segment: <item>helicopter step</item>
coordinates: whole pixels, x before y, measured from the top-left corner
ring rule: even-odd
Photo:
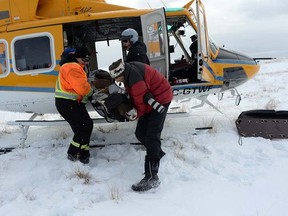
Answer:
[[[28,136],[28,131],[30,126],[63,126],[68,125],[68,122],[67,121],[63,119],[64,120],[33,120],[39,115],[34,113],[29,119],[30,120],[22,120],[8,121],[7,124],[8,125],[18,126],[21,130],[21,134],[19,147],[21,148],[25,148],[25,142]],[[93,123],[107,123],[107,121],[103,118],[93,118]]]
[[[127,145],[137,146],[141,146],[143,144],[140,142],[123,142],[107,143],[94,143],[92,140],[89,146],[91,148],[101,148],[109,146]]]
[[[119,142],[105,142],[105,140],[102,141],[92,140],[89,146],[91,149],[96,148],[102,148],[110,146],[116,146],[129,145],[133,146],[137,149],[145,149],[142,143],[138,141],[126,142],[125,141]],[[12,152],[15,149],[24,148],[28,148],[32,146],[28,145],[26,147],[23,142],[23,145],[16,146],[10,147],[1,147],[0,150],[0,155],[4,155],[4,154]],[[213,129],[212,127],[209,126],[205,127],[198,127],[194,129],[195,131],[195,133],[193,133],[194,136],[199,134],[198,133],[201,131]],[[162,142],[170,138],[169,137],[165,137],[167,138],[161,138]],[[50,123],[52,124],[53,121],[49,121],[49,124]],[[53,144],[52,147],[55,147],[55,144]],[[59,123],[60,121],[54,121]],[[62,124],[64,122],[62,121],[61,121]],[[25,122],[28,123],[28,121]],[[48,121],[44,121],[47,122],[48,122]]]
[[[64,126],[69,125],[67,121],[63,119],[58,120],[33,120],[40,115],[35,113],[27,120],[21,120],[9,121],[8,120],[7,125],[18,126],[21,130],[21,134],[19,148],[26,148],[25,143],[27,139],[28,135],[28,131],[30,126],[47,126],[45,127],[52,126]],[[185,117],[189,116],[189,113],[181,111],[179,112],[168,113],[168,117],[172,118],[177,117],[175,118],[181,117]],[[112,123],[107,121],[105,118],[101,117],[97,118],[92,118],[94,124],[105,123]],[[119,121],[115,120],[114,122],[116,123]]]

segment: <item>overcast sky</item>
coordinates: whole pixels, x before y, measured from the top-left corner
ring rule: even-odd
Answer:
[[[288,7],[287,0],[235,0],[231,1],[227,0],[202,0],[205,6],[206,14],[208,22],[209,34],[216,42],[220,46],[224,45],[231,49],[240,51],[246,53],[253,53],[271,51],[277,51],[272,55],[277,55],[276,57],[286,54],[288,58],[288,26],[287,22],[288,18]],[[136,8],[149,8],[150,5],[152,8],[163,7],[162,1],[168,7],[180,7],[186,4],[190,0],[132,0],[134,1],[105,0],[109,3],[118,4]]]

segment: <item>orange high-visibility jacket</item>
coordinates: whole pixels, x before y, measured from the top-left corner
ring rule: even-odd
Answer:
[[[87,102],[87,98],[92,95],[93,91],[87,79],[87,76],[81,64],[76,63],[72,62],[74,63],[67,63],[61,66],[59,72],[58,79],[56,84],[55,93],[55,97],[58,98],[63,98],[68,99],[75,100],[86,103]]]

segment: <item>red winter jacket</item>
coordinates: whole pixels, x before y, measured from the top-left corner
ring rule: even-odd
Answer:
[[[139,62],[130,62],[125,64],[124,78],[124,82],[126,89],[130,96],[137,112],[138,117],[140,117],[146,113],[149,113],[153,108],[149,105],[144,102],[143,98],[146,93],[151,92],[154,97],[156,101],[163,105],[167,104],[172,101],[173,96],[172,89],[169,83],[165,77],[158,71],[154,68],[146,64]]]

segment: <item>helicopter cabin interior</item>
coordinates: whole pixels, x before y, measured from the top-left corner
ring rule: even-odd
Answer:
[[[133,28],[139,33],[139,40],[143,41],[143,31],[140,17],[123,17],[119,18],[116,18],[69,23],[63,24],[64,47],[75,47],[81,45],[87,46],[90,51],[96,54],[91,56],[90,65],[91,70],[107,69],[109,64],[123,56],[126,57],[126,51],[122,49],[120,38],[121,32],[128,28]],[[192,43],[190,37],[196,33],[186,16],[175,16],[173,17],[167,17],[166,24],[168,29],[169,55],[169,69],[166,75],[162,70],[161,72],[168,78],[171,85],[175,85],[199,82],[197,78],[197,62],[192,58],[193,54],[190,52],[189,47]],[[152,67],[153,65],[153,58],[156,58],[160,55],[164,55],[164,45],[161,40],[164,36],[162,30],[161,23],[157,23],[157,32],[159,55],[155,50],[157,46],[154,44],[146,44],[147,48],[147,54],[150,60]],[[112,50],[108,55],[107,59],[107,50]],[[105,55],[102,59],[101,56]]]

